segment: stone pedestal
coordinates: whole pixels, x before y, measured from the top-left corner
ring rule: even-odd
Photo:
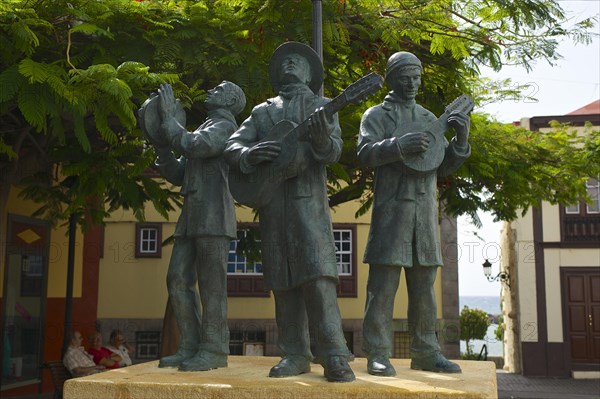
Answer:
[[[399,375],[395,377],[373,377],[366,372],[366,359],[360,358],[350,364],[356,375],[356,381],[349,383],[329,383],[324,379],[322,366],[312,364],[311,372],[295,377],[277,379],[268,377],[269,370],[280,359],[272,357],[229,356],[229,367],[203,372],[179,372],[173,368],[158,368],[156,361],[69,380],[64,384],[64,399],[71,399],[155,399],[172,398],[183,399],[200,398],[223,399],[275,399],[279,398],[318,399],[342,398],[365,399],[403,398],[497,398],[496,370],[493,362],[459,361],[463,374],[443,374],[410,370],[410,361],[405,359],[391,359]]]

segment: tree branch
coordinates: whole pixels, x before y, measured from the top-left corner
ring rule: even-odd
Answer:
[[[12,181],[17,172],[19,164],[19,159],[20,159],[19,155],[24,141],[27,136],[32,128],[30,125],[23,127],[13,146],[15,153],[17,154],[17,158],[13,162],[12,167],[8,174],[8,179],[7,181],[12,183]]]

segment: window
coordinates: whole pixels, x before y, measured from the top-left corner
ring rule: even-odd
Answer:
[[[252,246],[256,246],[260,245],[260,238],[249,237],[249,229],[238,230],[238,239],[230,241],[230,245],[228,258],[227,273],[230,274],[262,275],[262,264],[258,261],[248,261],[245,256],[237,253],[237,251],[241,241],[247,243],[249,242],[244,240],[252,240]]]
[[[238,251],[246,250],[251,253],[256,254],[256,258],[260,257],[260,239],[258,226],[255,224],[248,224],[240,229],[237,233],[238,238],[230,242],[228,258],[227,271],[228,275],[227,282],[228,295],[231,297],[268,297],[269,295],[264,286],[264,282],[262,264],[259,259],[253,260],[248,259]]]
[[[245,228],[238,230],[238,240],[231,241],[228,259],[228,296],[268,296],[264,288],[262,263],[258,260],[251,261],[237,252],[242,246],[255,253],[260,254],[260,241],[257,226],[253,224]],[[357,293],[356,270],[356,226],[352,224],[335,224],[333,227],[334,243],[336,247],[336,256],[339,277],[338,296],[343,297],[356,297]]]
[[[357,297],[357,275],[356,244],[356,225],[352,224],[334,224],[333,228],[334,242],[336,249],[336,258],[338,266],[339,283],[337,291],[339,297]]]
[[[587,193],[591,202],[581,201],[577,204],[563,207],[563,212],[561,212],[561,233],[562,241],[568,243],[573,243],[579,246],[583,245],[587,247],[597,247],[600,240],[600,179],[596,178],[589,178],[586,183]]]
[[[588,214],[596,214],[600,213],[600,180],[598,179],[590,178],[586,183],[588,196],[591,198],[591,203],[586,204]]]
[[[590,199],[589,203],[582,200],[578,203],[567,206],[564,207],[564,213],[568,215],[579,215],[583,216],[591,214],[600,214],[600,179],[596,178],[589,178],[586,183],[587,193]]]
[[[230,332],[230,344],[229,342],[230,355],[248,355],[252,354],[256,355],[260,350],[260,345],[262,345],[263,352],[264,354],[264,347],[266,340],[266,331],[246,331],[234,330]],[[256,344],[249,347],[248,349],[248,344]]]
[[[157,258],[161,257],[162,247],[162,223],[138,223],[136,226],[136,247],[135,254],[137,258]]]
[[[347,276],[352,275],[352,253],[353,255],[352,246],[352,235],[353,231],[350,229],[336,229],[333,231],[334,237],[334,243],[336,247],[336,258],[338,265],[338,272],[339,276]]]
[[[42,285],[44,281],[43,276],[43,270],[45,262],[45,258],[43,256],[35,255],[23,255],[21,262],[21,291],[20,295],[23,297],[37,297],[42,295]]]
[[[580,212],[580,208],[579,203],[565,207],[565,213],[568,214],[579,214]]]
[[[136,350],[135,354],[136,358],[141,359],[157,359],[160,355],[160,337],[161,333],[158,331],[138,331],[135,333],[136,341]]]

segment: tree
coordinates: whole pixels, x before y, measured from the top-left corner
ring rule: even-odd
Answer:
[[[125,18],[142,19],[143,8],[125,8],[125,1],[88,2],[44,1],[8,1],[0,5],[1,52],[0,95],[0,119],[2,123],[0,143],[0,213],[4,216],[8,191],[14,183],[25,187],[22,195],[43,205],[36,214],[55,222],[68,219],[71,214],[80,214],[79,221],[82,225],[88,220],[98,223],[112,211],[120,207],[133,209],[138,218],[143,219],[145,202],[150,201],[164,217],[178,200],[172,193],[144,172],[153,162],[153,152],[144,147],[144,141],[136,127],[135,111],[150,89],[164,81],[176,81],[175,75],[149,73],[149,68],[140,62],[128,61],[123,52],[133,44],[123,39],[121,47],[110,48],[115,34],[125,37],[142,37],[141,25],[126,24]],[[147,23],[159,24],[163,14],[156,12],[144,16]],[[124,29],[110,29],[117,22],[123,23]]]
[[[529,71],[539,61],[552,62],[560,57],[556,52],[559,37],[567,36],[578,42],[588,43],[590,33],[585,33],[595,22],[591,19],[582,20],[569,32],[562,27],[566,17],[558,4],[551,1],[518,2],[500,1],[443,1],[421,2],[416,1],[378,2],[343,2],[350,50],[336,49],[335,54],[343,54],[383,73],[388,54],[401,49],[414,52],[424,63],[424,76],[419,102],[439,115],[446,104],[461,92],[472,94],[478,103],[508,96],[519,98],[521,90],[506,90],[502,82],[482,81],[479,76],[479,65],[486,65],[498,70],[506,63],[521,65]],[[584,194],[583,183],[587,177],[598,173],[598,164],[589,157],[598,151],[598,132],[590,132],[590,139],[580,138],[563,126],[556,133],[542,134],[495,122],[485,115],[475,114],[472,127],[471,142],[474,154],[455,175],[439,181],[440,195],[446,205],[446,212],[455,215],[467,213],[477,222],[476,209],[490,211],[500,220],[513,220],[520,209],[524,211],[541,201],[571,203]],[[354,154],[348,150],[334,172],[345,181],[344,187],[333,184],[331,205],[359,198],[364,205],[356,214],[361,214],[369,208],[372,200],[372,173],[356,164]],[[355,144],[355,130],[343,129],[347,141]],[[353,114],[349,125],[355,124],[360,115]],[[585,154],[580,151],[582,146],[589,150]]]
[[[600,140],[600,131],[594,130],[588,124],[583,135],[578,134],[575,128],[552,122],[553,129],[548,132],[535,132],[505,124],[487,121],[481,115],[474,115],[472,119],[474,136],[471,141],[472,155],[456,175],[442,182],[441,199],[447,204],[446,209],[452,214],[468,213],[475,219],[477,209],[492,212],[497,220],[511,221],[515,219],[519,210],[524,214],[530,207],[538,206],[541,200],[554,204],[569,204],[577,202],[581,198],[586,198],[585,183],[590,176],[597,176],[600,172],[600,165],[598,155]]]
[[[282,2],[261,0],[179,1],[5,0],[0,6],[0,122],[0,209],[4,210],[10,185],[25,185],[25,196],[45,204],[38,213],[53,220],[63,220],[71,214],[89,215],[96,223],[117,207],[131,208],[143,220],[145,205],[150,201],[163,215],[177,203],[174,194],[142,172],[152,165],[153,150],[145,145],[135,121],[135,109],[160,82],[170,82],[188,110],[190,127],[198,124],[205,114],[198,105],[208,89],[226,78],[243,86],[248,98],[248,109],[272,95],[266,72],[269,55],[283,40],[311,41],[311,2]],[[388,55],[399,50],[411,50],[423,61],[425,74],[419,102],[439,115],[446,104],[463,91],[474,96],[477,102],[520,93],[480,79],[479,65],[488,65],[498,70],[506,63],[519,64],[530,70],[537,61],[556,61],[558,40],[566,39],[588,43],[595,20],[583,19],[569,29],[563,28],[567,17],[556,1],[408,1],[340,0],[323,2],[324,34],[325,93],[332,97],[357,78],[371,70],[383,73]],[[583,155],[576,151],[579,141],[564,129],[559,136],[534,134],[495,122],[485,115],[475,115],[471,141],[476,155],[455,175],[440,182],[441,196],[448,204],[448,212],[474,214],[476,209],[490,210],[500,219],[508,220],[538,200],[573,202],[583,191],[583,174],[599,167],[588,159],[598,148],[597,139],[586,144]],[[361,214],[371,203],[372,173],[356,163],[355,145],[360,117],[366,106],[381,101],[384,90],[360,107],[347,107],[340,115],[346,145],[340,162],[329,169],[331,206],[355,199],[362,200]],[[59,185],[63,178],[73,176],[74,185]]]
[[[504,337],[505,326],[503,318],[503,315],[499,315],[498,318],[498,323],[497,327],[494,331],[494,334],[496,338],[499,342],[502,342]]]
[[[485,311],[478,309],[471,309],[465,305],[460,314],[460,339],[466,341],[467,358],[473,358],[473,348],[470,341],[476,339],[480,340],[485,338],[488,328],[491,324]]]

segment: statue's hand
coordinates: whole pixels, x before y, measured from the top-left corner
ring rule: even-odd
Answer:
[[[328,117],[323,107],[320,107],[308,120],[308,131],[310,135],[313,146],[317,149],[322,149],[327,147],[331,141],[330,134],[329,132],[333,130],[334,125],[334,121],[333,117]]]
[[[179,100],[175,98],[171,85],[167,84],[161,84],[158,91],[159,97],[159,111],[162,121],[164,122],[169,119],[175,117],[178,106]]]
[[[402,136],[396,139],[402,153],[405,154],[418,153],[426,151],[429,145],[430,141],[429,135],[424,132],[419,132],[415,133],[409,133]]]
[[[253,166],[258,164],[262,162],[271,161],[276,158],[279,154],[281,150],[281,143],[274,141],[266,141],[257,144],[249,149],[246,156],[246,161],[249,165]]]
[[[454,111],[449,115],[448,120],[449,125],[455,129],[456,133],[456,137],[457,143],[461,146],[467,146],[468,142],[469,133],[470,127],[470,116],[463,112]]]

